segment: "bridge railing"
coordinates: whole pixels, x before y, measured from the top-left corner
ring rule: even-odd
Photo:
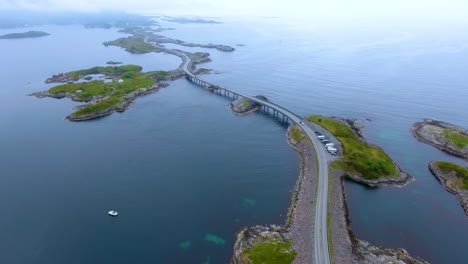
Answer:
[[[274,106],[275,110],[282,112],[285,112],[289,114],[294,116],[299,119],[303,118],[285,108],[277,104],[270,101],[266,101],[255,97],[253,96],[246,95],[239,93],[227,88],[220,85],[216,84],[206,81],[194,76],[195,75],[191,75],[191,77],[205,83],[220,89],[223,89],[239,96],[245,97],[263,105],[269,107]]]

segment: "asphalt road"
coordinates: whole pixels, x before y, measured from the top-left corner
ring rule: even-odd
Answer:
[[[289,118],[294,123],[301,128],[310,139],[313,144],[317,154],[318,164],[318,188],[316,204],[315,222],[314,245],[315,259],[314,263],[319,264],[329,264],[330,261],[328,245],[327,226],[328,193],[328,166],[327,153],[321,143],[317,138],[313,130],[308,125],[302,123],[302,118],[282,107],[268,101],[265,101],[258,98],[233,91],[222,86],[202,80],[207,83],[216,87],[219,87],[243,97],[269,107],[280,112]],[[191,59],[186,55],[180,52],[174,51],[184,58],[182,69],[190,76],[198,79],[200,79],[190,72]]]

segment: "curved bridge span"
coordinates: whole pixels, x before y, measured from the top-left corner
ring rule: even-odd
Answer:
[[[190,58],[185,54],[181,52],[175,51],[183,60],[182,68],[186,75],[187,80],[197,85],[211,90],[221,95],[235,99],[243,97],[259,104],[263,106],[264,110],[268,112],[272,111],[272,115],[286,123],[294,123],[303,130],[306,135],[314,145],[317,156],[319,172],[318,175],[318,185],[316,205],[314,234],[309,234],[314,237],[314,249],[309,249],[314,251],[314,263],[319,264],[329,264],[330,262],[328,243],[327,226],[328,192],[328,164],[327,155],[319,140],[317,138],[311,128],[302,122],[302,118],[294,113],[280,106],[269,101],[266,101],[256,97],[237,92],[217,84],[212,83],[201,79],[194,75],[191,71],[193,65]]]

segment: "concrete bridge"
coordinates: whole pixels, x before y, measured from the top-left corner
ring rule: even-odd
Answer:
[[[187,75],[186,79],[197,85],[205,88],[212,91],[214,93],[235,100],[239,99],[239,96],[255,102],[261,105],[261,110],[266,113],[271,115],[276,118],[280,121],[285,124],[291,123],[295,123],[299,125],[302,118],[291,112],[269,101],[263,100],[257,97],[244,94],[240,93],[219,85],[200,79],[193,75]]]
[[[328,246],[327,223],[328,197],[328,165],[327,154],[311,128],[303,122],[303,118],[280,106],[269,101],[263,100],[259,98],[234,91],[220,85],[203,80],[194,75],[191,71],[193,67],[192,61],[185,53],[173,50],[177,56],[181,57],[183,61],[181,68],[186,74],[186,79],[197,85],[213,91],[220,95],[235,99],[242,97],[262,105],[262,110],[270,114],[274,117],[285,123],[295,124],[303,130],[306,136],[310,139],[314,146],[317,154],[318,166],[318,185],[316,205],[314,234],[309,234],[314,236],[314,249],[309,249],[314,251],[314,263],[319,264],[330,264],[330,259]]]

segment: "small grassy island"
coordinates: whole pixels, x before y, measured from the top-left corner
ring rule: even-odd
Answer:
[[[433,161],[429,163],[429,169],[441,182],[447,191],[455,194],[459,199],[467,215],[468,213],[468,168],[459,165],[454,163],[442,161]]]
[[[132,36],[124,38],[120,38],[112,41],[108,41],[103,44],[106,46],[116,46],[121,47],[127,51],[128,52],[136,54],[140,54],[149,53],[155,51],[155,47],[144,40],[145,36],[141,35],[136,35],[138,36]]]
[[[450,154],[461,157],[468,160],[468,130],[449,123],[430,119],[426,119],[422,122],[418,122],[414,124],[411,130],[414,136],[420,141],[431,145]]]
[[[13,33],[2,35],[0,35],[0,39],[12,39],[29,38],[35,38],[42,37],[50,35],[50,34],[45,32],[39,31],[27,31],[29,32],[17,33]]]
[[[136,97],[152,92],[165,85],[156,82],[171,76],[171,72],[161,71],[157,71],[142,73],[142,67],[135,65],[124,65],[117,67],[118,66],[96,67],[55,75],[45,81],[48,83],[66,83],[51,88],[46,91],[33,94],[35,97],[69,98],[74,101],[89,103],[79,107],[79,109],[68,116],[67,119],[74,121],[80,121],[87,120],[104,116],[116,111],[124,111]]]
[[[261,105],[257,103],[246,98],[242,97],[230,103],[229,103],[228,107],[235,113],[239,115],[245,115],[257,111],[261,108]],[[255,96],[255,97],[265,101],[268,101],[267,97],[260,95]]]
[[[287,229],[279,226],[272,225],[268,227],[258,226],[243,229],[238,235],[234,249],[234,255],[231,261],[232,264],[261,264],[265,263],[280,264],[289,264],[293,262],[296,256],[296,253],[292,247],[292,244]]]
[[[375,186],[385,184],[402,184],[407,182],[411,178],[405,173],[401,172],[399,168],[385,152],[379,148],[373,145],[367,143],[355,133],[348,123],[343,120],[317,115],[307,117],[308,121],[319,125],[327,130],[341,142],[343,150],[343,155],[342,160],[335,161],[332,166],[346,172],[354,180],[366,183],[371,186]]]

